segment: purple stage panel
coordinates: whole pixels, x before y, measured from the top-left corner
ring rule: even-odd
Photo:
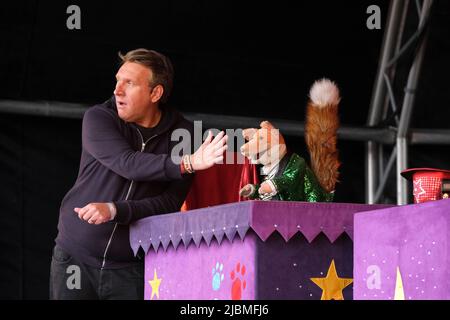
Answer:
[[[334,270],[338,278],[351,279],[353,268],[353,215],[357,212],[385,208],[383,205],[374,206],[354,204],[289,202],[273,201],[246,201],[179,213],[149,217],[138,221],[130,227],[130,243],[136,254],[140,247],[145,251],[145,299],[239,300],[270,299],[320,299],[325,294],[321,287],[330,270]],[[352,299],[352,286],[347,283],[339,293],[346,299]]]
[[[413,300],[450,299],[450,286],[449,261],[450,257],[449,244],[450,200],[441,200],[355,214],[354,257],[355,262],[354,271],[354,298],[361,300],[391,300],[398,299]]]
[[[247,235],[245,241],[236,238],[232,244],[226,239],[219,245],[217,241],[212,240],[209,246],[202,240],[198,248],[192,243],[187,249],[183,247],[176,250],[171,246],[164,252],[159,251],[157,255],[151,251],[146,257],[145,264],[145,276],[146,282],[144,290],[144,298],[148,300],[158,298],[149,281],[156,278],[162,279],[158,294],[160,299],[171,299],[182,300],[186,299],[219,300],[243,299],[248,300],[255,300],[255,280],[254,259],[255,236]]]

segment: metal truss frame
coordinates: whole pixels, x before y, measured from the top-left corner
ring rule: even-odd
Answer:
[[[371,204],[379,202],[387,183],[389,175],[396,162],[397,198],[397,205],[406,204],[408,200],[408,182],[400,176],[401,171],[408,167],[408,147],[412,140],[410,125],[415,98],[426,49],[428,34],[428,23],[433,0],[415,0],[418,17],[418,26],[414,34],[402,45],[403,36],[405,32],[405,24],[412,1],[406,0],[392,0],[390,6],[386,29],[384,37],[378,72],[375,84],[367,123],[368,127],[380,127],[389,120],[393,120],[395,124],[391,127],[396,136],[389,159],[385,165],[383,144],[373,140],[367,142],[366,149],[366,202]],[[393,84],[396,74],[397,62],[415,46],[416,51],[410,68],[400,109],[394,95]],[[436,143],[431,139],[432,135],[424,134],[422,143]],[[429,132],[438,133],[430,129]]]

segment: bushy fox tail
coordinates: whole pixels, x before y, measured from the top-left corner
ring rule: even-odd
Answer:
[[[338,107],[340,100],[339,90],[335,83],[327,79],[322,79],[315,82],[311,88],[306,112],[305,133],[305,137],[311,160],[311,167],[319,182],[326,192],[330,192],[335,190],[335,186],[338,181],[339,172],[338,171],[340,165],[338,151],[336,147],[337,139],[337,130],[339,126]]]

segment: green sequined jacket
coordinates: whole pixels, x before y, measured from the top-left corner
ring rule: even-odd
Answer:
[[[329,202],[332,202],[334,193],[327,193],[320,185],[315,175],[306,163],[306,161],[296,153],[292,153],[284,170],[278,173],[271,179],[277,191],[277,199],[287,201]],[[249,198],[252,199],[259,199],[263,197],[258,194],[259,185],[255,185],[255,190]]]

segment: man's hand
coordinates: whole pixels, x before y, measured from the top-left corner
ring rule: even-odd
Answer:
[[[74,208],[74,211],[78,214],[79,218],[86,221],[90,224],[94,224],[97,225],[111,220],[111,213],[109,207],[107,203],[91,203],[82,208]]]
[[[191,157],[191,161],[192,167],[194,171],[198,171],[210,168],[215,164],[220,163],[223,159],[223,154],[227,148],[227,141],[228,137],[223,131],[218,134],[213,140],[211,131],[209,131],[208,135],[204,142],[200,147]]]

